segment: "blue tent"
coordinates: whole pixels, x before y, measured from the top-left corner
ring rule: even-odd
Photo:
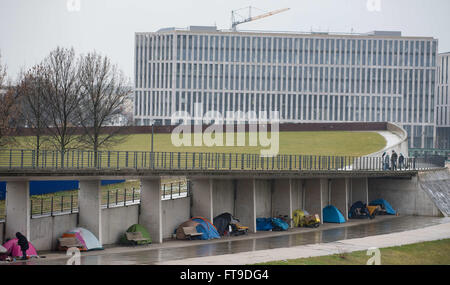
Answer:
[[[256,221],[256,227],[257,231],[269,231],[273,229],[273,227],[272,222],[270,218],[257,218]]]
[[[392,207],[386,200],[382,199],[378,199],[369,203],[370,206],[376,206],[380,205],[386,212],[386,214],[392,215],[396,215],[396,212]]]
[[[213,224],[208,220],[202,217],[195,217],[191,219],[199,224],[196,227],[197,232],[202,233],[203,233],[199,238],[199,239],[204,240],[214,239],[218,238],[219,240],[220,236],[217,230]]]
[[[323,209],[323,222],[334,223],[345,223],[346,221],[344,217],[340,211],[334,206],[333,205],[329,205]]]

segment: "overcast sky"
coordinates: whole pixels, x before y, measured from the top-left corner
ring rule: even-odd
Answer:
[[[133,49],[135,32],[151,32],[163,27],[186,27],[190,25],[217,25],[219,29],[229,29],[231,19],[231,10],[242,8],[250,5],[268,11],[283,8],[292,8],[287,12],[240,26],[240,30],[310,31],[351,32],[367,32],[373,30],[398,30],[409,36],[431,36],[439,39],[439,52],[450,52],[450,0],[252,0],[87,0],[0,0],[0,50],[3,62],[7,64],[10,79],[14,79],[21,68],[28,68],[42,60],[56,46],[74,47],[77,53],[83,53],[94,50],[107,55],[122,68],[128,77],[133,78]]]

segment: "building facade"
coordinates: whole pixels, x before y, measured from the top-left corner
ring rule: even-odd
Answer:
[[[371,122],[388,121],[398,123],[408,132],[410,147],[421,148],[433,148],[436,140],[435,103],[438,40],[430,37],[403,37],[400,32],[389,32],[377,31],[364,34],[242,32],[220,31],[213,27],[191,27],[187,29],[167,28],[154,33],[135,33],[135,86],[134,119],[136,125],[169,124],[175,111],[184,111],[194,115],[194,103],[201,103],[204,111],[217,111],[224,115],[228,111],[254,112],[258,115],[263,111],[279,111],[281,122]]]
[[[446,149],[450,149],[450,105],[449,82],[449,66],[450,52],[448,53],[443,53],[438,56],[438,76],[437,93],[436,112],[436,116],[437,148]]]

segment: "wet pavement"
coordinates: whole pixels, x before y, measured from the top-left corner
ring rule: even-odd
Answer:
[[[90,265],[115,265],[138,264],[153,264],[165,261],[207,256],[228,254],[278,248],[284,248],[310,244],[323,243],[327,243],[342,240],[407,231],[450,222],[450,218],[425,217],[411,216],[403,216],[390,218],[380,217],[384,220],[355,225],[344,226],[328,229],[324,227],[312,231],[295,233],[290,232],[285,235],[281,235],[266,237],[257,237],[237,240],[231,239],[224,241],[213,241],[195,245],[191,244],[177,247],[164,247],[151,249],[147,248],[125,252],[115,253],[110,253],[106,251],[92,252],[81,256],[81,264]],[[58,264],[66,264],[68,257],[61,255],[61,257],[49,259],[42,258],[25,262],[28,264],[39,264],[43,265]]]

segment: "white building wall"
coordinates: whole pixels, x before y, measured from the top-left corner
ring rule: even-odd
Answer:
[[[409,134],[411,147],[432,147],[435,123],[435,86],[437,63],[437,39],[423,37],[403,37],[394,33],[380,33],[373,35],[354,35],[283,33],[258,33],[219,31],[211,29],[169,30],[153,33],[136,33],[136,98],[135,123],[147,125],[152,118],[163,124],[169,124],[173,111],[180,110],[192,113],[193,102],[201,102],[204,110],[216,110],[224,114],[226,110],[279,111],[281,116],[280,122],[373,121],[390,121],[401,124]],[[147,111],[140,106],[146,102],[152,102]],[[145,85],[146,77],[151,77],[149,84]],[[147,58],[144,51],[150,52],[151,56]],[[147,67],[151,69],[150,73],[146,72]]]

